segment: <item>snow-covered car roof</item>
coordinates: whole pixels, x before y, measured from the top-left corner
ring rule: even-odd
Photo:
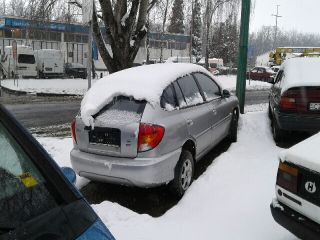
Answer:
[[[290,148],[281,152],[280,157],[281,161],[285,161],[316,171],[320,173],[320,147],[319,149],[320,143],[320,133],[317,134],[307,139],[302,142],[297,144]]]
[[[282,64],[280,69],[284,70],[284,74],[281,86],[282,89],[281,92],[282,93],[289,89],[293,87],[316,86],[320,86],[320,80],[319,76],[320,72],[320,58],[311,58],[305,57],[307,58],[291,58],[287,60]]]
[[[172,82],[176,80],[177,78],[185,76],[193,72],[202,72],[212,77],[212,74],[204,68],[198,65],[187,63],[168,63],[164,64],[159,64],[147,65],[131,68],[111,74],[97,81],[86,94],[81,104],[81,117],[85,125],[90,126],[93,120],[92,116],[97,113],[117,96],[123,96],[132,97],[137,100],[145,100],[152,105],[160,105],[160,98],[164,89]]]

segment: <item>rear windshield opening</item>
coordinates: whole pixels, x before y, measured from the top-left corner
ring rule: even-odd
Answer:
[[[35,64],[35,59],[34,55],[23,54],[19,54],[18,57],[18,63],[33,64]]]

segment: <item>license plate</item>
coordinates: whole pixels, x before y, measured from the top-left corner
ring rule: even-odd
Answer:
[[[320,103],[310,103],[309,106],[309,110],[312,111],[320,111]]]
[[[119,147],[121,143],[120,132],[121,131],[117,129],[113,129],[103,128],[101,129],[97,128],[94,130],[89,131],[89,142],[92,144],[106,145],[108,146]]]

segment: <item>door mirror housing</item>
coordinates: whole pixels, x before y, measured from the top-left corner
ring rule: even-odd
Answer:
[[[231,94],[228,90],[224,89],[222,92],[222,97],[227,98],[228,98],[232,95]]]
[[[76,174],[72,168],[68,167],[62,167],[61,169],[65,177],[73,184],[77,183],[76,182]]]

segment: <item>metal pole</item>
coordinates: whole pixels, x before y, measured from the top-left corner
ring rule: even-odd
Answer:
[[[280,5],[277,5],[277,12],[276,14],[272,14],[272,17],[273,15],[276,19],[275,32],[275,36],[273,46],[274,50],[277,46],[277,42],[278,26],[278,18],[283,17],[279,15],[279,10],[278,10]]]
[[[246,81],[247,56],[248,46],[249,23],[250,19],[250,0],[242,0],[241,21],[240,34],[239,53],[238,66],[237,77],[236,94],[239,100],[240,108],[240,113],[243,114],[244,112],[245,97]]]
[[[90,26],[88,40],[88,51],[87,68],[88,86],[88,91],[91,87],[92,75],[91,76],[92,68],[92,44],[93,26],[93,22],[92,20],[89,22]]]
[[[192,63],[192,49],[193,45],[192,47],[193,37],[193,32],[194,18],[193,20],[194,16],[194,11],[193,7],[194,3],[193,0],[192,0],[191,11],[192,12],[191,15],[190,33],[190,46],[189,51],[190,59],[190,63]]]

